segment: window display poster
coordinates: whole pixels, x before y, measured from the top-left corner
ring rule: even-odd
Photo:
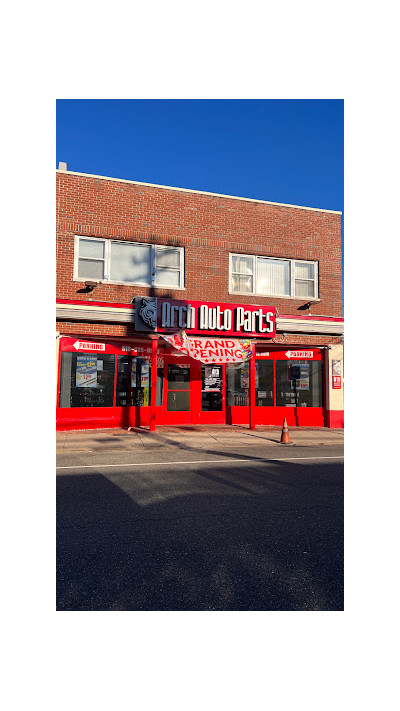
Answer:
[[[202,373],[202,392],[212,391],[213,392],[220,392],[222,389],[222,370],[221,366],[217,367],[212,367],[204,366]]]
[[[149,404],[149,387],[144,387],[143,400],[143,406],[148,406]]]
[[[300,379],[296,379],[296,381],[291,380],[291,389],[294,390],[296,385],[296,391],[305,390],[309,391],[309,363],[299,364],[300,370]],[[290,372],[289,377],[290,379]]]
[[[149,386],[149,364],[143,363],[141,367],[141,387],[148,388]]]
[[[341,376],[341,361],[339,360],[332,360],[332,369],[333,375],[340,376]]]
[[[77,355],[76,368],[76,387],[86,387],[97,388],[97,357],[92,355]]]
[[[132,358],[131,375],[131,388],[136,388],[136,371],[137,367],[136,358],[134,358],[133,360]]]

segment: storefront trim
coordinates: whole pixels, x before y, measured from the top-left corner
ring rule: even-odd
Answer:
[[[103,322],[128,323],[135,324],[135,308],[130,305],[124,304],[119,305],[96,302],[77,301],[65,299],[57,299],[56,308],[56,318],[61,321],[66,320]],[[297,315],[281,315],[276,315],[276,333],[308,333],[325,335],[340,336],[344,334],[344,318],[321,316],[314,318],[310,316],[305,318]]]

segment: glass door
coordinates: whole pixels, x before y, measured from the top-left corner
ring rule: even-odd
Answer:
[[[225,394],[224,371],[224,366],[219,364],[213,364],[207,365],[201,364],[201,405],[199,421],[203,424],[220,424],[225,423]]]
[[[182,357],[172,356],[166,356],[164,374],[166,389],[166,393],[164,399],[164,420],[166,424],[191,424],[191,367],[189,361]]]

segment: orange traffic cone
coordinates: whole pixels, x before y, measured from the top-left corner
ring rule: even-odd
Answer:
[[[282,431],[281,436],[280,443],[287,444],[285,443],[290,443],[290,441],[286,417],[284,419]]]

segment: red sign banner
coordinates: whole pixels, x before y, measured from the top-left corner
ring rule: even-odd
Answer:
[[[205,363],[236,363],[246,361],[251,357],[254,347],[250,342],[245,339],[203,338],[188,337],[184,330],[175,335],[169,336],[164,335],[163,338],[177,349],[193,358]]]
[[[72,337],[65,337],[60,338],[61,351],[65,351],[83,353],[124,354],[136,355],[136,350],[131,347],[132,346],[114,343],[100,342],[94,342]]]
[[[332,389],[340,389],[341,387],[341,376],[339,375],[333,375],[332,378]]]
[[[195,334],[215,336],[215,338],[238,337],[246,338],[257,337],[273,338],[276,334],[276,308],[268,306],[214,302],[188,301],[171,299],[160,297],[135,297],[135,326],[137,331],[156,331],[160,333],[175,333],[183,328],[190,336]]]
[[[313,358],[313,351],[311,350],[302,350],[292,351],[288,350],[290,351],[285,352],[286,357],[290,359],[296,359]]]

